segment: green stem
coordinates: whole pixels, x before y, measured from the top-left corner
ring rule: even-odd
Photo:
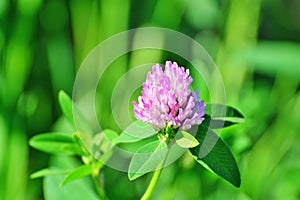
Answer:
[[[107,199],[103,188],[103,184],[101,182],[99,175],[99,173],[96,173],[92,175],[95,187],[99,197],[101,200],[105,200]]]
[[[142,200],[148,200],[150,198],[157,183],[163,168],[162,167],[164,166],[159,166],[159,170],[158,168],[154,173],[150,183],[148,186],[148,187],[141,199]]]
[[[144,194],[141,199],[142,200],[148,200],[151,196],[157,183],[161,173],[166,160],[170,149],[169,148],[167,145],[168,150],[167,153],[164,158],[161,162],[157,167],[156,171],[155,171],[151,180]],[[161,142],[166,142],[166,140],[162,140]]]

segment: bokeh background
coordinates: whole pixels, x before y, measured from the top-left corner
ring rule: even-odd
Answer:
[[[182,32],[197,41],[206,49],[217,65],[224,81],[227,97],[227,103],[239,109],[246,117],[246,122],[224,130],[221,136],[229,145],[236,156],[242,175],[242,185],[238,189],[204,169],[186,156],[164,170],[152,199],[300,199],[300,122],[300,94],[299,90],[300,70],[300,1],[294,0],[142,0],[0,0],[0,164],[0,199],[95,199],[95,194],[89,178],[74,182],[61,188],[59,186],[60,176],[44,179],[31,180],[29,176],[32,172],[50,165],[65,167],[73,167],[80,163],[79,159],[48,155],[30,148],[28,144],[29,138],[39,133],[58,130],[67,132],[71,130],[62,115],[58,105],[57,96],[59,90],[64,90],[71,95],[74,80],[81,63],[91,50],[102,41],[119,32],[138,27],[151,26],[165,27]],[[105,86],[100,88],[98,101],[99,119],[104,127],[116,129],[108,99],[117,80],[132,67],[149,62],[163,62],[167,59],[171,59],[185,66],[188,62],[174,55],[148,50],[124,55],[111,65],[102,80]],[[110,199],[139,199],[151,177],[148,175],[136,181],[130,182],[125,174],[106,167],[104,173],[106,190]],[[203,98],[207,99],[207,92],[203,89]]]

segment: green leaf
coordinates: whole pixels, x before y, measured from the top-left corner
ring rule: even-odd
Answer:
[[[60,91],[58,97],[60,106],[64,115],[74,128],[76,128],[72,110],[73,110],[73,104],[71,99],[64,91]]]
[[[91,135],[93,134],[93,131],[90,125],[90,124],[82,113],[76,105],[77,104],[74,104],[72,100],[64,91],[60,91],[58,97],[60,105],[64,115],[67,119],[74,129],[74,130],[78,130],[81,134],[84,133],[85,133],[84,137],[82,134],[82,138],[85,138],[85,140],[89,140]]]
[[[121,143],[117,144],[120,149],[130,152],[134,153],[143,146],[159,139],[158,138],[155,134],[154,136],[142,139],[140,139],[134,142]]]
[[[119,143],[131,143],[136,142],[142,139],[138,137],[135,137],[124,132],[122,132],[119,136],[116,141],[117,145]]]
[[[143,139],[149,137],[153,136],[156,132],[151,125],[139,121],[135,121],[127,127],[119,136],[116,141],[116,143],[129,143],[138,141]]]
[[[221,104],[207,104],[206,107],[206,114],[204,118],[203,124],[210,127],[211,128],[221,128],[230,126],[235,124],[244,122],[244,116],[236,109],[230,106],[228,106]]]
[[[92,174],[93,170],[93,167],[90,165],[84,165],[74,170],[67,175],[61,184],[61,186],[63,186],[68,183],[72,181],[76,180],[89,175]]]
[[[175,137],[175,140],[178,145],[183,148],[191,148],[195,147],[199,145],[199,143],[196,138],[195,139],[192,135],[185,131],[181,131],[177,132],[177,133]]]
[[[157,136],[154,134],[156,133],[152,126],[148,124],[139,121],[135,121],[127,127],[118,137],[115,141],[115,145],[116,144],[122,149],[131,152],[135,152],[140,148],[145,145],[151,142],[158,140]]]
[[[42,169],[31,174],[30,177],[32,179],[38,178],[46,176],[57,175],[70,173],[70,170],[60,169],[61,168],[50,167],[52,168],[48,168]]]
[[[68,135],[60,133],[42,133],[44,134],[37,135],[31,138],[29,142],[30,146],[44,152],[48,153],[57,154],[78,155],[84,155],[84,152],[83,152],[81,147],[76,143],[74,141],[72,137]]]
[[[216,119],[221,118],[231,118],[235,119],[235,117],[238,121],[238,119],[242,119],[244,118],[242,114],[236,109],[230,106],[228,106],[221,104],[207,104],[206,107],[206,114],[208,114],[211,118]]]
[[[66,185],[64,187],[60,187],[60,185],[64,179],[66,175],[55,175],[53,176],[47,176],[43,179],[44,197],[45,199],[58,200],[64,199],[65,200],[80,200],[84,199],[93,200],[99,200],[99,198],[94,190],[92,180],[88,177],[84,177],[76,181],[70,182]],[[81,166],[82,164],[79,159],[71,156],[64,156],[60,155],[58,156],[51,156],[50,161],[49,159],[50,166],[67,170],[72,170],[77,168]]]
[[[212,129],[219,129],[231,126],[237,124],[237,122],[235,122],[223,120],[212,119],[209,115],[205,115],[204,117],[204,121],[200,124],[208,127],[210,127]]]
[[[240,173],[237,164],[233,155],[226,143],[221,140],[212,130],[207,127],[203,126],[199,126],[198,129],[197,134],[195,138],[199,141],[200,145],[194,148],[191,148],[190,151],[194,157],[200,164],[205,163],[208,168],[212,171],[226,180],[238,188],[240,185]]]
[[[161,141],[157,139],[157,140],[147,144],[143,146],[136,152],[132,158],[130,163],[128,172],[128,176],[130,180],[133,180],[149,172],[154,171],[156,170],[158,166],[162,163],[166,156],[168,151],[167,144],[163,141]]]

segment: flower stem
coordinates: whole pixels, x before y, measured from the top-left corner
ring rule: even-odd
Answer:
[[[156,185],[162,170],[162,169],[162,168],[155,171],[150,183],[148,186],[148,187],[146,191],[142,197],[141,200],[148,200],[152,194],[154,189]]]
[[[142,200],[148,200],[151,196],[157,183],[159,178],[162,171],[164,162],[162,162],[158,167],[156,171],[155,171],[151,180],[144,194],[141,199]]]

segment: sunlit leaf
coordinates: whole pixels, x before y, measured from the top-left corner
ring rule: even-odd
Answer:
[[[128,176],[130,180],[133,180],[143,175],[148,172],[155,171],[159,165],[160,164],[162,163],[166,156],[168,151],[166,143],[164,141],[156,140],[141,147],[134,155],[130,163],[129,167]]]
[[[197,161],[201,161],[200,164],[205,163],[205,167],[208,167],[212,171],[232,184],[237,187],[239,187],[241,181],[240,177],[240,173],[235,159],[228,146],[209,128],[204,126],[199,126],[197,134],[195,138],[199,141],[200,145],[194,148],[191,148],[190,151],[194,157]]]
[[[178,145],[183,148],[191,148],[195,147],[200,144],[199,143],[192,135],[185,131],[178,131],[180,132],[176,133],[175,140]]]

